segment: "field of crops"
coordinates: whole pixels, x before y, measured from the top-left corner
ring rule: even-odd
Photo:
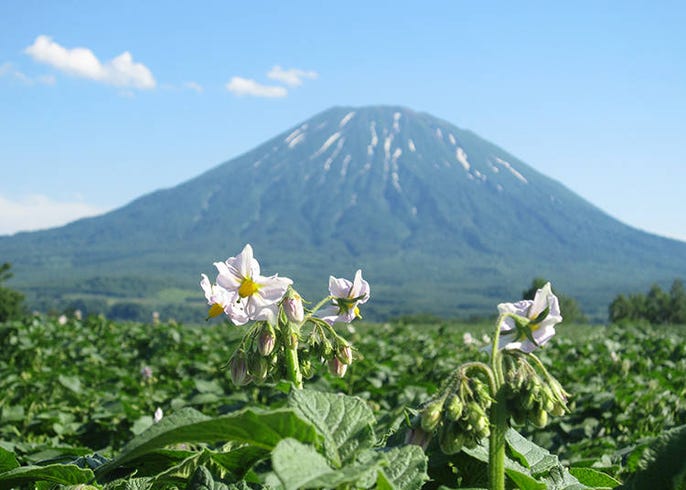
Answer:
[[[216,319],[204,326],[186,326],[173,323],[114,323],[98,316],[83,320],[36,317],[0,325],[0,488],[77,486],[81,488],[371,488],[483,488],[488,484],[482,445],[445,456],[434,439],[424,448],[404,444],[409,420],[460,363],[489,357],[479,350],[492,326],[410,320],[386,324],[358,324],[345,334],[355,348],[355,359],[342,379],[323,372],[305,381],[305,390],[290,390],[287,383],[235,386],[225,365],[241,336],[238,329]],[[570,414],[550,418],[544,429],[525,424],[508,433],[508,484],[514,488],[575,488],[616,487],[622,481],[637,489],[647,477],[652,488],[684,488],[686,477],[682,454],[686,420],[686,327],[641,325],[581,326],[563,324],[538,356],[571,395]],[[655,477],[639,472],[669,445],[680,444]],[[663,487],[658,477],[671,483]]]

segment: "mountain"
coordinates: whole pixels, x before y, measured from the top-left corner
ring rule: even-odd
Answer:
[[[578,299],[586,312],[603,317],[611,300],[619,292],[644,291],[652,282],[665,283],[686,275],[686,243],[651,235],[623,224],[492,143],[430,115],[402,107],[330,108],[246,153],[175,187],[150,193],[115,211],[48,230],[0,237],[0,258],[14,263],[15,286],[27,293],[37,307],[75,298],[105,297],[151,303],[202,304],[202,295],[197,285],[200,272],[214,274],[213,262],[238,253],[246,242],[252,244],[264,272],[290,276],[304,296],[315,302],[325,294],[329,274],[350,278],[359,267],[372,286],[373,299],[366,310],[372,317],[425,312],[453,317],[494,312],[497,302],[517,299],[536,275],[550,279],[558,290]]]

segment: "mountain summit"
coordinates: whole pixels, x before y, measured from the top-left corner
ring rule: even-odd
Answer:
[[[80,294],[132,295],[131,290],[162,299],[164,291],[194,290],[200,272],[212,273],[211,262],[236,254],[249,242],[267,272],[291,276],[303,294],[315,300],[325,293],[328,275],[351,276],[359,266],[372,286],[371,313],[378,315],[427,312],[453,316],[493,312],[497,301],[517,299],[535,276],[545,276],[564,292],[579,299],[586,310],[602,314],[613,296],[622,291],[644,290],[651,282],[666,282],[686,274],[686,243],[654,236],[626,226],[495,145],[439,119],[401,107],[368,107],[360,108],[332,108],[301,123],[256,148],[174,188],[154,192],[112,212],[55,229],[0,238],[0,255],[16,265],[17,285],[37,296],[52,293],[64,298]]]

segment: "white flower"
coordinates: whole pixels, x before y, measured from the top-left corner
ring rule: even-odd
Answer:
[[[201,280],[200,285],[204,292],[209,305],[211,305],[208,315],[209,319],[215,317],[225,312],[236,325],[243,325],[248,321],[248,317],[238,303],[234,298],[236,295],[231,293],[222,287],[215,284],[211,284],[208,278],[205,274],[201,274]]]
[[[157,423],[161,421],[164,415],[162,410],[159,406],[155,411],[154,413],[153,420],[154,423]]]
[[[363,279],[361,270],[357,270],[353,282],[343,278],[335,278],[330,275],[329,284],[329,289],[330,295],[335,299],[331,300],[333,304],[328,306],[319,312],[318,316],[329,323],[342,322],[350,323],[357,317],[361,317],[359,310],[358,305],[366,303],[370,295],[370,288],[368,282]]]
[[[465,332],[463,335],[463,343],[468,346],[473,344],[475,343],[475,339],[473,337],[470,332]]]
[[[219,273],[217,277],[217,286],[229,293],[229,303],[224,306],[224,310],[236,325],[240,325],[250,320],[265,320],[273,322],[278,310],[278,303],[283,297],[288,287],[293,282],[289,279],[275,275],[267,277],[260,275],[260,265],[254,257],[252,248],[248,243],[239,255],[230,258],[223,262],[218,262],[214,264]]]
[[[555,334],[555,325],[562,321],[558,299],[552,292],[550,283],[546,283],[542,288],[538,289],[533,300],[524,300],[514,303],[505,303],[498,305],[499,314],[505,315],[499,326],[500,330],[499,349],[518,349],[524,352],[529,353],[548,342]],[[523,320],[524,325],[518,325],[513,316],[518,317]]]

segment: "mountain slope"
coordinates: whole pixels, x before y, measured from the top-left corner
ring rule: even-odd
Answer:
[[[564,292],[579,298],[586,309],[602,313],[613,296],[621,291],[643,290],[649,283],[686,276],[686,244],[637,231],[615,220],[559,184],[541,174],[498,147],[473,134],[430,116],[399,107],[332,108],[286,131],[249,152],[176,187],[151,193],[113,212],[50,230],[0,238],[0,255],[15,264],[18,285],[43,294],[50,288],[85,294],[99,288],[106,295],[109,282],[137,283],[136,291],[154,295],[163,288],[194,289],[200,272],[212,272],[211,262],[239,252],[244,243],[251,242],[266,271],[291,276],[304,294],[314,300],[325,293],[328,275],[350,276],[361,266],[373,286],[374,300],[370,310],[380,315],[427,311],[447,315],[481,314],[500,300],[515,299],[535,275],[549,277]]]

